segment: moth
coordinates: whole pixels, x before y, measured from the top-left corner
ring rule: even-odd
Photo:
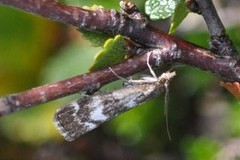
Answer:
[[[175,72],[169,72],[163,73],[160,77],[156,77],[155,73],[153,71],[148,63],[147,63],[150,68],[151,73],[155,76],[151,77],[143,77],[143,79],[137,80],[132,80],[128,81],[128,85],[120,89],[112,91],[104,92],[91,96],[86,97],[81,99],[77,99],[62,107],[57,110],[53,120],[55,125],[58,130],[67,141],[72,141],[78,138],[82,135],[96,128],[103,123],[110,120],[115,117],[139,105],[160,95],[166,88],[169,82],[176,74]],[[147,59],[149,60],[150,53]]]

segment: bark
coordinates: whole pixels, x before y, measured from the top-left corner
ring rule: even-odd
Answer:
[[[222,80],[232,82],[240,81],[240,67],[239,58],[236,54],[234,47],[230,46],[222,49],[217,46],[218,49],[213,51],[195,45],[173,36],[167,34],[160,30],[153,27],[148,24],[146,19],[139,12],[130,12],[127,7],[124,12],[118,12],[112,9],[111,10],[99,9],[94,11],[90,10],[86,10],[79,7],[67,6],[64,5],[52,0],[26,0],[22,1],[16,0],[0,0],[0,4],[13,7],[27,12],[69,25],[75,26],[77,29],[105,33],[113,36],[119,34],[127,37],[135,43],[142,46],[143,51],[141,55],[135,56],[124,61],[120,64],[115,65],[111,67],[119,76],[126,77],[147,69],[147,53],[152,52],[149,63],[154,67],[162,67],[166,65],[183,64],[195,67],[205,71],[211,72],[217,76]],[[4,115],[43,103],[72,94],[82,91],[94,91],[100,88],[101,86],[117,79],[117,78],[108,68],[94,72],[88,73],[50,84],[31,89],[20,93],[8,95],[0,98],[0,115]],[[215,32],[210,30],[211,36],[223,37],[225,40],[227,36],[224,29],[223,25],[220,25],[220,29]],[[203,11],[209,8],[201,8],[201,3],[197,1],[204,17]],[[136,50],[130,50],[134,56]],[[219,20],[215,24],[219,24]],[[209,28],[213,28],[211,25]]]

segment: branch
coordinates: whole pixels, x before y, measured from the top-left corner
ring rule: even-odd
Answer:
[[[227,34],[224,26],[220,19],[216,10],[212,2],[212,0],[196,0],[196,2],[193,0],[192,1],[191,5],[188,5],[192,11],[199,13],[202,15],[205,21],[209,31],[211,38],[210,42],[209,43],[212,50],[220,55],[230,56],[237,55],[238,53],[232,42]],[[196,3],[197,1],[197,5]]]
[[[28,90],[20,93],[8,95],[0,99],[0,116],[4,115],[33,106],[50,101],[51,100],[63,97],[72,94],[77,93],[80,91],[86,91],[99,89],[103,85],[112,81],[116,80],[118,78],[108,69],[104,69],[102,70],[77,76],[64,80],[54,83],[49,84]],[[118,65],[112,67],[116,74],[125,77],[131,75],[135,73],[143,70],[147,68],[146,62],[146,58],[145,54],[141,56],[131,59],[129,59],[122,63]]]
[[[169,44],[168,48],[160,49],[154,49],[148,50],[140,55],[126,60],[123,63],[115,65],[111,67],[115,72],[118,75],[125,77],[144,70],[147,69],[147,54],[151,52],[150,60],[149,62],[152,66],[157,67],[161,67],[170,64],[179,63],[188,65],[199,68],[203,70],[210,71],[222,79],[224,79],[236,81],[240,81],[240,68],[239,61],[234,58],[230,57],[226,57],[224,58],[214,54],[211,52],[183,42],[176,44]],[[28,90],[24,92],[16,94],[8,95],[0,99],[0,116],[9,114],[13,112],[37,105],[55,99],[59,98],[82,91],[95,90],[99,88],[103,85],[112,81],[116,80],[118,78],[108,69],[104,69],[98,71],[77,76],[61,81],[55,83],[49,84]]]
[[[170,64],[186,64],[204,70],[209,71],[218,76],[220,79],[232,82],[240,81],[240,63],[238,57],[224,56],[217,55],[210,51],[177,38],[169,35],[148,25],[143,17],[130,16],[125,13],[120,13],[114,10],[109,10],[99,9],[95,11],[85,10],[79,7],[65,6],[54,1],[46,0],[26,0],[22,1],[16,0],[0,0],[0,4],[3,4],[17,8],[54,20],[75,26],[80,29],[106,33],[112,35],[120,34],[130,38],[133,41],[145,46],[145,51],[140,55],[126,60],[120,64],[112,66],[112,69],[119,75],[125,77],[144,70],[147,69],[147,53],[152,52],[150,59],[150,64],[155,67],[161,67]],[[117,77],[108,69],[104,69],[98,71],[70,78],[69,79],[46,85],[31,89],[24,92],[5,96],[0,99],[0,115],[5,115],[55,99],[82,91],[96,90],[105,84],[117,79]]]
[[[165,33],[150,26],[146,24],[145,19],[134,19],[130,18],[127,14],[118,12],[112,8],[111,10],[99,9],[95,11],[82,9],[81,7],[66,6],[52,0],[26,0],[22,1],[16,0],[0,0],[0,4],[14,7],[25,11],[37,15],[56,21],[71,25],[81,30],[85,30],[104,33],[111,35],[115,35],[120,34],[128,37],[135,42],[142,44],[149,47],[160,47],[165,45],[172,38]]]
[[[105,33],[111,35],[121,34],[128,37],[132,40],[143,45],[150,47],[159,47],[164,46],[172,40],[171,36],[168,35],[159,30],[157,30],[150,26],[146,24],[145,19],[139,18],[133,18],[124,13],[120,13],[113,9],[109,10],[99,9],[95,11],[86,10],[78,7],[66,6],[52,0],[26,0],[22,1],[14,0],[0,0],[0,4],[11,6],[28,12],[42,16],[47,18],[53,20],[77,27],[78,28],[84,30],[88,30]],[[209,30],[211,37],[210,45],[214,52],[218,53],[220,55],[236,55],[237,52],[231,41],[226,33],[225,29],[221,21],[211,0],[196,0],[198,4],[193,0],[188,3],[189,8],[193,10],[201,13],[205,20]]]

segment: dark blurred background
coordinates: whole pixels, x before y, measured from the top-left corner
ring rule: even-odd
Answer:
[[[240,103],[231,95],[219,86],[219,79],[209,73],[193,68],[185,66],[178,66],[173,69],[178,73],[170,85],[169,116],[169,124],[172,140],[169,141],[163,112],[164,100],[164,95],[140,106],[110,121],[93,131],[72,142],[66,142],[55,129],[52,122],[53,116],[57,108],[75,98],[81,94],[60,99],[0,118],[0,159],[7,160],[81,160],[121,160],[125,159],[162,160],[210,160],[214,159],[221,160],[235,160],[240,158]],[[25,90],[48,83],[57,81],[87,72],[93,61],[94,55],[102,48],[95,48],[78,32],[72,27],[57,23],[10,8],[0,6],[0,96]],[[236,0],[213,1],[231,38],[238,49],[240,40],[240,2]],[[208,35],[205,24],[200,16],[191,13],[178,30],[176,36],[204,47],[208,47]],[[62,2],[72,5],[89,6],[95,4],[110,8],[119,9],[119,0],[106,0],[102,1],[92,0],[66,0]],[[167,32],[169,27],[169,20],[152,23]],[[121,87],[121,81],[105,86],[102,91]],[[143,11],[144,1],[134,0]]]

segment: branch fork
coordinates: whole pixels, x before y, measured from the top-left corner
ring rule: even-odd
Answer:
[[[152,67],[162,67],[171,64],[183,64],[195,67],[213,73],[222,80],[230,82],[240,82],[240,65],[239,58],[236,54],[236,50],[227,37],[223,25],[220,25],[220,31],[214,32],[210,32],[212,39],[211,45],[214,51],[203,48],[167,34],[160,30],[153,27],[148,24],[146,19],[131,2],[121,2],[120,4],[125,12],[118,12],[112,9],[110,10],[99,9],[94,11],[72,6],[66,6],[53,0],[26,0],[22,1],[16,0],[0,0],[0,4],[12,7],[53,20],[74,26],[79,29],[105,33],[113,36],[119,34],[127,37],[137,44],[136,49],[140,44],[141,48],[141,56],[135,53],[139,50],[134,49],[128,51],[137,56],[131,57],[122,62],[111,67],[118,76],[126,77],[147,69],[147,56],[150,51],[152,53],[148,60]],[[101,86],[117,79],[117,77],[107,68],[94,72],[88,73],[50,84],[43,85],[20,93],[7,95],[0,98],[0,116],[5,115],[59,98],[82,91],[91,91],[99,89]],[[203,5],[212,5],[209,3],[203,3],[210,0],[193,0],[194,3],[197,3],[201,11],[200,13],[205,17]],[[222,43],[222,39],[229,49],[222,49],[218,43]],[[213,36],[225,36],[219,40]],[[208,25],[210,30],[215,25]],[[210,7],[214,14],[213,6]],[[218,20],[215,24],[219,24]],[[219,35],[217,33],[224,33]]]

